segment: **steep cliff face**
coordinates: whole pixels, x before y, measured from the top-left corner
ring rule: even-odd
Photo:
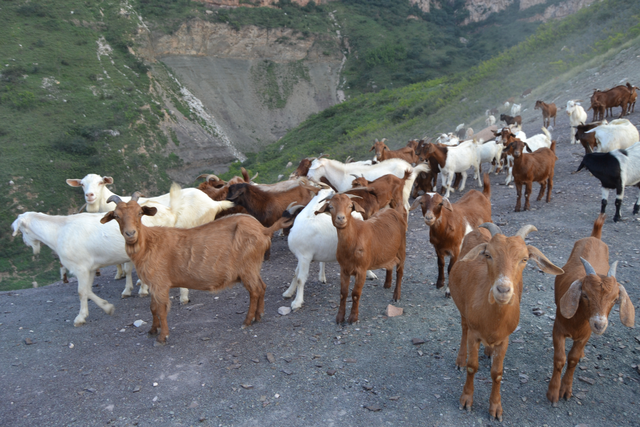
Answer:
[[[251,6],[260,7],[269,6],[275,3],[279,3],[279,0],[248,0],[243,1],[239,0],[194,0],[204,3],[213,5],[224,6],[236,7],[241,6]],[[305,6],[312,0],[291,0],[292,3],[295,3],[301,6]],[[315,4],[324,4],[330,1],[337,1],[335,0],[315,0]]]
[[[166,65],[190,94],[202,103],[203,110],[218,129],[207,138],[192,129],[185,128],[177,134],[180,143],[175,152],[188,163],[190,172],[208,165],[222,164],[244,156],[239,152],[258,151],[261,147],[278,139],[309,116],[337,103],[337,89],[342,59],[338,38],[305,36],[290,29],[275,29],[269,30],[251,26],[242,28],[238,31],[225,24],[211,23],[196,19],[185,23],[173,35],[157,34],[141,27],[137,36],[138,52],[151,62],[160,61]],[[192,135],[200,136],[195,142]]]

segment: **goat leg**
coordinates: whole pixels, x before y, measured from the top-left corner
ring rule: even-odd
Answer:
[[[492,388],[490,398],[490,406],[489,408],[490,416],[502,421],[502,416],[503,412],[501,404],[501,399],[500,390],[503,373],[503,362],[508,346],[508,336],[503,342],[498,345],[493,346],[491,374],[492,380]]]
[[[261,294],[263,290],[261,280],[258,274],[258,277],[244,277],[242,281],[244,283],[245,287],[249,293],[250,299],[250,304],[242,327],[243,329],[250,326],[253,320],[259,321],[260,315],[258,311],[260,298]]]
[[[359,271],[355,275],[355,282],[354,287],[352,291],[352,306],[350,315],[348,321],[350,325],[358,321],[359,311],[359,304],[362,291],[366,278],[366,273]]]
[[[393,300],[395,301],[399,301],[401,297],[401,288],[404,269],[404,260],[396,266],[396,286],[394,290]]]
[[[536,200],[539,201],[543,198],[545,190],[547,186],[547,180],[540,182],[540,190],[538,196]]]
[[[438,261],[437,259],[438,271],[438,277],[436,283],[436,287],[437,289],[441,289],[444,285],[444,274],[445,258],[445,254],[441,251],[437,251],[437,255]]]
[[[150,308],[152,315],[152,324],[151,328],[148,332],[148,336],[151,337],[158,335],[158,329],[160,326],[160,319],[158,315],[158,304],[155,298],[151,298]]]
[[[547,397],[550,402],[556,406],[559,399],[559,393],[562,371],[566,362],[565,345],[566,338],[559,332],[555,324],[554,323],[553,334],[554,356],[554,367],[551,380],[550,380],[547,393]]]
[[[466,409],[470,412],[472,407],[474,390],[474,378],[479,366],[478,359],[478,355],[480,340],[476,333],[472,332],[467,334],[467,348],[468,352],[466,365],[467,369],[467,373],[466,380],[460,400],[460,409]]]
[[[529,181],[525,183],[525,202],[524,209],[525,211],[530,210],[530,197],[532,190],[532,181]]]
[[[548,183],[547,192],[546,202],[549,203],[551,199],[551,195],[553,187],[553,174],[551,174],[548,179]]]
[[[588,339],[586,340],[575,340],[570,351],[569,350],[567,367],[559,390],[559,398],[570,399],[572,395],[572,388],[574,373]]]
[[[456,361],[456,365],[457,369],[461,370],[463,368],[467,365],[466,361],[467,357],[467,337],[468,327],[467,323],[466,318],[461,315],[461,323],[462,333],[459,351],[457,357]]]
[[[621,220],[620,209],[621,208],[622,200],[618,198],[617,197],[615,201],[615,205],[616,211],[613,219],[615,223]]]
[[[383,287],[386,289],[390,288],[391,287],[392,277],[392,271],[394,271],[390,268],[388,268],[387,270],[386,268],[386,273],[385,282]]]
[[[521,210],[521,198],[522,188],[522,184],[517,182],[516,185],[517,195],[517,199],[515,208],[515,212],[520,212]]]
[[[343,324],[346,310],[346,300],[347,300],[350,281],[350,276],[348,272],[344,270],[341,270],[340,278],[341,280],[341,285],[340,304],[338,313],[336,317],[336,324]]]

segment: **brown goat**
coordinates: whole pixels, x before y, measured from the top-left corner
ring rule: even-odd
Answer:
[[[430,227],[430,241],[433,245],[437,253],[438,276],[435,286],[439,289],[443,287],[445,278],[444,274],[445,256],[451,257],[448,269],[449,274],[453,266],[457,262],[464,236],[483,223],[491,222],[491,192],[489,176],[486,172],[483,176],[484,189],[482,193],[476,190],[469,190],[457,203],[451,204],[448,199],[434,193],[428,193],[415,200],[410,209],[413,210],[421,206],[425,223]],[[448,290],[444,293],[448,295]]]
[[[602,122],[594,122],[596,123],[583,124],[576,126],[575,139],[581,143],[585,150],[585,154],[592,153],[595,148],[597,144],[596,136],[595,132],[586,133],[591,130],[602,124]]]
[[[631,96],[631,91],[629,87],[622,85],[620,85],[604,91],[595,90],[591,98],[591,104],[590,109],[594,109],[594,116],[593,121],[604,119],[608,115],[603,113],[608,113],[610,109],[612,114],[612,108],[621,106],[621,112],[619,118],[623,117],[627,113],[627,109]],[[602,117],[596,117],[598,113]]]
[[[519,115],[515,116],[515,117],[504,114],[500,114],[500,120],[505,122],[508,125],[512,125],[517,124],[515,125],[521,126],[522,124],[522,117]]]
[[[466,367],[467,375],[460,401],[460,409],[466,408],[470,411],[473,403],[474,385],[474,377],[479,368],[478,355],[480,342],[485,346],[485,352],[491,356],[492,362],[491,371],[492,385],[489,410],[490,416],[502,421],[502,409],[500,391],[503,372],[503,363],[509,341],[509,336],[518,326],[520,315],[520,303],[523,285],[522,274],[528,260],[534,260],[541,270],[547,273],[557,275],[564,271],[552,264],[537,248],[525,244],[524,237],[536,227],[528,225],[521,228],[515,236],[506,237],[495,224],[484,224],[491,232],[491,238],[476,231],[469,234],[462,246],[461,254],[466,254],[454,266],[451,272],[449,282],[452,297],[461,315],[462,338],[455,366],[461,369]]]
[[[419,145],[417,150],[418,160],[421,162],[427,162],[429,165],[430,171],[425,173],[427,177],[419,183],[419,188],[426,192],[430,192],[437,188],[437,183],[438,171],[445,166],[447,156],[448,146],[427,142]],[[461,173],[456,173],[455,180],[452,186],[454,188],[458,188],[462,178]],[[417,189],[413,194],[413,198],[417,197]],[[442,186],[440,193],[444,193],[444,186]]]
[[[609,267],[609,248],[601,239],[602,229],[606,215],[600,214],[594,224],[591,236],[577,241],[567,262],[563,267],[565,273],[555,278],[555,300],[557,307],[553,330],[554,358],[553,374],[548,386],[547,397],[554,405],[561,398],[569,399],[572,395],[573,375],[592,332],[602,336],[608,325],[608,316],[616,302],[620,302],[620,319],[623,325],[634,328],[635,310],[626,290],[615,278],[617,261]],[[561,382],[561,374],[567,360],[565,352],[565,338],[570,338],[574,341],[568,356],[566,372]]]
[[[404,147],[397,150],[390,150],[388,146],[385,145],[386,138],[383,138],[380,142],[376,139],[374,144],[369,151],[375,150],[376,158],[378,162],[394,158],[398,158],[406,161],[411,164],[417,163],[418,159],[414,149],[409,146]]]
[[[406,170],[404,178],[399,178],[394,175],[390,174],[385,175],[373,181],[368,181],[363,177],[355,177],[352,183],[353,189],[360,189],[364,188],[372,190],[372,192],[377,198],[380,208],[387,206],[394,200],[397,206],[403,204],[403,193],[406,180],[410,178],[413,172]]]
[[[556,120],[557,108],[555,103],[546,104],[546,103],[540,100],[537,100],[534,109],[541,109],[543,118],[543,126],[548,128],[550,124],[550,118],[554,118],[554,128],[556,124]]]
[[[161,328],[157,343],[165,344],[169,333],[167,315],[170,306],[169,289],[176,287],[212,291],[219,291],[241,281],[250,294],[250,305],[243,326],[249,326],[253,320],[258,321],[264,312],[264,297],[266,286],[259,275],[265,252],[270,248],[272,234],[291,220],[282,218],[269,228],[265,228],[253,218],[247,215],[230,216],[192,229],[182,229],[163,227],[145,227],[141,221],[143,215],[154,216],[157,210],[153,207],[141,206],[137,203],[138,195],[134,194],[129,202],[123,203],[118,196],[111,196],[108,201],[117,203],[116,209],[106,214],[101,220],[103,224],[115,219],[118,223],[125,242],[126,253],[135,265],[138,275],[150,287],[153,322],[149,334],[156,335]]]
[[[275,223],[281,218],[283,213],[292,202],[298,202],[295,204],[306,205],[317,193],[320,188],[304,185],[304,184],[282,192],[271,192],[262,190],[253,185],[244,183],[240,184],[230,185],[226,199],[232,201],[237,205],[244,207],[250,215],[254,216],[264,227],[269,227]]]
[[[344,322],[351,275],[356,277],[352,293],[352,307],[348,322],[353,323],[358,320],[360,299],[368,270],[383,268],[387,271],[384,288],[391,288],[392,270],[396,266],[396,285],[393,296],[393,300],[398,301],[401,296],[401,288],[406,252],[406,212],[402,204],[393,209],[386,209],[379,212],[366,221],[362,221],[351,216],[352,211],[362,212],[363,210],[359,205],[345,194],[336,194],[325,203],[315,214],[328,213],[332,216],[332,223],[336,227],[338,236],[338,243],[336,255],[337,260],[340,265],[341,290],[340,307],[335,321],[339,324]]]
[[[540,182],[541,188],[537,200],[541,200],[544,194],[546,187],[547,191],[546,203],[550,202],[553,185],[554,168],[557,158],[555,154],[556,141],[552,141],[551,148],[540,148],[530,154],[524,153],[525,148],[530,151],[528,145],[522,141],[517,139],[507,145],[506,152],[514,157],[513,174],[517,192],[517,199],[515,212],[520,212],[521,208],[521,204],[522,186],[525,185],[525,201],[524,210],[530,210],[530,205],[529,200],[532,189],[533,182]]]

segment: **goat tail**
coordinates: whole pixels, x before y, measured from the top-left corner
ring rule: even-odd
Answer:
[[[556,151],[556,141],[554,140],[553,139],[550,147],[551,150],[555,155]]]
[[[547,128],[543,127],[541,129],[548,139],[550,142],[552,139],[552,137],[550,133]]]
[[[491,186],[490,182],[489,175],[488,173],[484,173],[483,176],[483,194],[489,201],[491,198]]]
[[[288,217],[282,217],[276,221],[272,226],[267,228],[265,227],[263,230],[264,235],[269,237],[270,238],[272,237],[275,232],[290,225],[292,225],[294,218]]]
[[[601,239],[602,231],[606,216],[604,213],[601,213],[595,221],[591,235],[591,237],[598,238],[596,239]]]
[[[181,187],[178,183],[173,182],[170,188],[170,207],[171,211],[175,214],[180,210],[183,200],[182,199]]]

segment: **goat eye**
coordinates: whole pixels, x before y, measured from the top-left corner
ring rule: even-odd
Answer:
[[[523,258],[522,262],[527,263],[528,262],[528,258]]]
[[[118,219],[120,217],[116,214],[114,214],[113,217],[114,219]]]

